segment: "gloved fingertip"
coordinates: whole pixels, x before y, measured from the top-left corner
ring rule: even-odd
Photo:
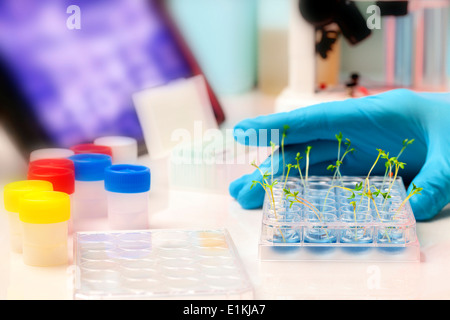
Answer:
[[[247,131],[245,130],[249,129],[253,128],[253,120],[252,118],[248,118],[243,120],[242,120],[235,125],[234,130],[240,130]]]
[[[430,201],[426,199],[426,195],[422,194],[424,195],[418,195],[415,197],[410,198],[410,204],[415,217],[416,221],[427,221],[433,218],[437,213],[433,208],[429,205]]]
[[[233,133],[234,139],[240,144],[244,144],[242,145],[248,144],[257,145],[257,131],[254,129],[246,125],[245,120],[243,121],[234,127]],[[254,144],[250,142],[255,141]]]
[[[421,188],[420,192],[411,197],[409,201],[415,217],[417,221],[424,221],[429,220],[436,216],[446,205],[450,200],[450,196],[448,192],[450,185],[447,172],[443,168],[441,164],[440,155],[432,155],[431,160],[427,160],[418,175],[414,179],[409,187],[407,193],[409,194],[416,185],[416,188]]]
[[[229,192],[232,197],[236,199],[237,199],[238,196],[244,184],[245,185],[247,183],[249,175],[245,175],[237,179],[230,183],[229,188]]]
[[[242,203],[238,201],[243,209],[247,210],[260,209],[262,207],[262,203],[252,202],[250,202]]]
[[[242,208],[247,209],[254,209],[261,208],[264,200],[264,189],[259,185],[257,185],[251,189],[250,188],[250,184],[245,184],[239,193],[237,199]]]

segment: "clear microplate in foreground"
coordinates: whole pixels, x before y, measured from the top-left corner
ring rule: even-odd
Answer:
[[[79,299],[253,299],[253,290],[249,279],[242,265],[231,238],[226,230],[144,230],[141,231],[87,232],[77,233],[74,238],[76,271],[74,298]]]
[[[409,203],[401,204],[407,196],[401,177],[388,186],[382,177],[372,177],[368,183],[385,192],[389,189],[391,198],[385,199],[381,196],[369,201],[367,197],[357,196],[351,199],[351,192],[342,188],[334,187],[338,182],[332,183],[331,177],[310,177],[307,185],[298,178],[288,178],[285,188],[296,192],[302,204],[296,203],[292,205],[283,193],[284,181],[274,186],[274,199],[266,197],[264,202],[262,228],[259,248],[260,260],[326,260],[335,261],[339,260],[350,261],[420,261],[420,248],[416,233],[416,222]],[[354,189],[356,184],[365,181],[360,177],[342,177],[342,184],[345,188]],[[357,202],[357,210],[353,209],[352,201]]]

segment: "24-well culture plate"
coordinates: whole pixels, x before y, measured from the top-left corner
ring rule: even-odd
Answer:
[[[231,238],[226,230],[146,230],[144,231],[95,232],[76,233],[74,241],[75,245],[76,279],[74,297],[80,299],[156,299],[173,298],[196,299],[252,299],[253,289],[246,273],[243,268]]]
[[[307,185],[297,178],[288,178],[286,186],[281,178],[274,188],[275,211],[272,199],[266,195],[263,210],[263,218],[259,250],[260,260],[325,260],[398,261],[420,261],[420,248],[416,233],[416,222],[408,200],[404,206],[400,206],[407,195],[402,179],[398,178],[393,184],[390,193],[391,198],[385,199],[381,196],[374,197],[375,203],[367,198],[356,195],[355,199],[348,199],[352,196],[350,191],[331,186],[340,185],[354,190],[356,184],[365,181],[360,177],[343,177],[341,182],[332,181],[332,177],[310,177]],[[385,192],[389,189],[387,182],[381,177],[372,177],[369,184]],[[297,193],[303,204],[296,203],[292,205],[283,192],[283,187]],[[356,201],[356,211],[350,203]]]

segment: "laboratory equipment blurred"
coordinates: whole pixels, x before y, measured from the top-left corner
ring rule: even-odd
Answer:
[[[168,15],[163,0],[139,0],[130,2],[125,0],[99,1],[79,0],[76,5],[80,8],[82,23],[79,29],[67,28],[66,23],[71,16],[67,13],[67,1],[55,2],[16,1],[6,0],[0,4],[0,110],[5,128],[24,154],[28,154],[31,150],[44,147],[66,147],[91,141],[101,136],[124,135],[134,138],[138,141],[141,153],[145,150],[142,131],[131,100],[131,94],[136,91],[165,84],[174,80],[203,74],[199,66]],[[207,81],[206,86],[217,121],[222,122],[225,116]]]
[[[191,48],[215,91],[220,94],[236,94],[245,92],[250,90],[255,86],[257,61],[256,49],[257,45],[256,30],[256,9],[258,1],[252,0],[241,1],[237,0],[218,0],[214,1],[204,0],[168,0],[170,11],[182,34]]]
[[[288,63],[289,59],[288,52],[288,44],[290,5],[290,0],[260,0],[258,3],[258,77],[258,89],[265,94],[272,95],[278,95],[288,84]]]
[[[276,111],[285,111],[321,102],[373,94],[400,87],[423,91],[448,91],[450,77],[448,48],[450,28],[450,4],[447,0],[429,1],[424,0],[396,1],[345,1],[327,0],[327,6],[322,6],[318,1],[304,0],[291,0],[289,40],[289,84],[276,101]],[[358,79],[358,85],[353,81],[356,74]]]
[[[211,129],[218,129],[211,107],[211,103],[208,97],[205,82],[203,76],[197,76],[187,79],[176,81],[164,86],[146,89],[135,93],[133,99],[140,123],[143,130],[147,147],[151,158],[156,158],[167,157],[170,153],[173,147],[186,140],[189,141],[203,138],[204,133]]]

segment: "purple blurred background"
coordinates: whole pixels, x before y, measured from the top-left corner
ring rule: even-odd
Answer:
[[[12,83],[20,99],[15,100],[9,88],[0,89],[0,95],[7,96],[0,101],[0,107],[6,109],[4,113],[16,118],[21,115],[31,121],[25,122],[17,130],[42,133],[47,145],[66,147],[105,135],[126,135],[142,140],[142,132],[131,99],[131,94],[139,89],[160,85],[177,78],[192,76],[192,71],[167,27],[155,0],[75,0],[65,1],[43,0],[1,0],[0,5],[0,59],[5,83]],[[70,5],[78,5],[81,9],[81,29],[71,30],[65,25],[72,13],[65,12]],[[25,128],[35,126],[40,128]]]

